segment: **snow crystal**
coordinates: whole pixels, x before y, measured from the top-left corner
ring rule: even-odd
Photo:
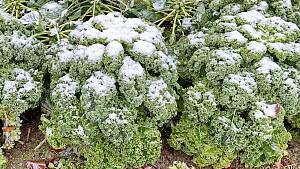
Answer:
[[[244,72],[240,74],[229,74],[227,79],[226,77],[225,81],[228,82],[233,83],[238,85],[248,93],[253,93],[253,88],[256,88],[256,83],[253,77],[252,78],[253,74],[252,73]]]
[[[128,56],[124,58],[123,63],[123,64],[120,69],[120,73],[122,74],[124,80],[128,82],[129,82],[136,77],[142,77],[144,74],[144,70],[142,66],[137,62],[136,62],[133,60]]]
[[[116,82],[114,78],[107,75],[99,71],[98,71],[94,73],[94,76],[91,76],[88,80],[87,78],[86,83],[83,87],[83,88],[88,89],[92,89],[96,92],[95,93],[100,95],[101,96],[105,96],[108,94],[107,92],[117,89],[116,88],[115,84]]]
[[[247,45],[247,49],[252,52],[257,53],[263,53],[267,51],[267,47],[262,43],[256,41],[252,41]]]
[[[233,32],[226,32],[224,35],[226,40],[231,41],[236,41],[240,43],[244,43],[247,42],[247,38],[244,37],[240,32],[236,31],[231,31]]]
[[[122,44],[117,41],[113,41],[111,42],[106,46],[105,50],[108,56],[112,58],[113,59],[114,59],[122,53],[124,52],[124,50]]]
[[[133,48],[132,51],[146,56],[151,56],[154,52],[156,49],[156,47],[151,43],[141,40],[138,41],[133,44]]]
[[[269,57],[265,57],[261,59],[261,62],[260,60],[258,64],[260,67],[256,70],[260,73],[267,74],[271,72],[271,71],[280,70],[281,70],[281,67],[270,59]]]

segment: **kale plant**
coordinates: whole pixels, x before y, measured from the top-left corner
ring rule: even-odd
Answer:
[[[30,109],[38,107],[41,97],[43,91],[42,86],[43,82],[42,81],[43,73],[44,69],[43,68],[45,49],[43,45],[34,38],[26,35],[27,31],[19,20],[14,18],[10,15],[0,10],[1,15],[0,18],[1,23],[0,24],[0,118],[3,123],[3,133],[4,141],[1,145],[1,148],[13,148],[14,143],[20,139],[20,129],[22,122],[21,117],[20,119],[21,114]],[[0,161],[0,168],[4,167],[5,160],[1,155]],[[2,149],[1,150],[1,154],[2,156]]]
[[[286,129],[283,122],[285,118],[295,127],[299,127],[300,105],[300,64],[300,30],[296,23],[290,22],[294,20],[273,16],[274,11],[280,7],[273,6],[273,2],[245,0],[241,1],[229,0],[214,0],[203,5],[207,8],[200,21],[199,29],[179,41],[179,48],[175,52],[179,53],[180,63],[178,70],[180,75],[180,84],[186,88],[182,91],[183,103],[183,114],[178,125],[173,127],[170,143],[175,149],[181,150],[194,157],[194,162],[202,166],[212,165],[216,168],[228,167],[235,158],[240,157],[241,162],[248,166],[257,167],[278,161],[286,154],[287,142],[291,139],[291,135]],[[286,1],[286,3],[292,5],[292,1]]]
[[[47,140],[53,147],[60,148],[71,146],[78,149],[78,155],[84,156],[86,160],[86,168],[115,168],[140,167],[147,163],[152,163],[159,157],[161,146],[160,134],[157,128],[170,120],[177,112],[176,94],[177,78],[176,60],[174,56],[168,54],[161,32],[155,27],[137,18],[126,18],[119,13],[110,13],[106,15],[98,15],[84,22],[80,21],[74,22],[76,28],[69,33],[70,39],[63,39],[50,47],[48,58],[49,71],[51,75],[50,100],[52,107],[49,119],[46,115],[43,119],[44,123],[41,129],[45,132]]]

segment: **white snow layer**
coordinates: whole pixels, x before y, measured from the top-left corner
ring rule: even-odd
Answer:
[[[258,64],[260,67],[256,70],[260,73],[267,74],[273,71],[277,70],[281,70],[281,67],[270,59],[269,57],[263,57],[258,63]]]

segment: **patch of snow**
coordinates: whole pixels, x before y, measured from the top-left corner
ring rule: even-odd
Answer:
[[[247,24],[246,25],[242,25],[241,27],[241,31],[245,32],[251,36],[252,38],[256,39],[260,39],[262,37],[263,33],[263,32],[255,30],[251,25]]]
[[[222,117],[218,117],[219,120],[225,123],[229,122],[230,120],[227,118],[223,116]]]
[[[276,110],[278,107],[278,105],[276,104],[266,104],[265,100],[260,102],[256,102],[256,105],[262,110],[260,111],[256,111],[254,117],[258,119],[259,118],[275,117],[277,116],[276,111]]]
[[[257,11],[253,10],[245,12],[243,12],[238,14],[237,17],[242,20],[242,21],[247,23],[250,24],[254,24],[265,18],[264,15]]]
[[[116,86],[115,85],[116,81],[114,78],[107,75],[99,71],[96,71],[93,76],[86,80],[86,84],[81,87],[88,90],[91,89],[97,94],[101,96],[105,96],[108,95],[108,92],[114,90],[116,90]]]
[[[17,21],[17,19],[12,16],[4,11],[3,9],[0,9],[0,17],[6,20],[7,21],[13,21],[11,20]]]
[[[94,44],[92,45],[87,47],[85,51],[85,53],[89,62],[93,63],[96,62],[101,61],[104,53],[105,46],[101,44]]]
[[[58,30],[55,28],[53,28],[49,30],[50,32],[50,36],[56,36],[58,34]]]
[[[204,45],[205,43],[205,34],[202,32],[198,32],[194,34],[190,34],[187,36],[190,42],[190,44],[195,45],[195,44],[199,44]]]
[[[29,73],[22,69],[16,68],[14,68],[14,71],[17,75],[16,80],[21,81],[26,81],[24,80],[29,81],[33,81],[33,79]]]
[[[70,74],[67,74],[60,78],[59,77],[59,82],[55,87],[53,91],[52,95],[61,95],[61,97],[70,97],[74,96],[76,91],[79,87],[79,83],[72,79],[69,75]]]
[[[126,56],[123,61],[123,64],[120,69],[120,73],[125,81],[129,82],[133,79],[137,77],[141,77],[145,75],[144,68],[137,62],[133,60],[128,56]]]
[[[153,54],[156,49],[156,47],[151,43],[141,40],[138,41],[133,44],[133,46],[132,51],[136,53],[141,54],[145,56],[149,56],[153,55]]]
[[[52,130],[52,128],[48,127],[46,129],[46,136],[52,136],[53,135]]]
[[[72,51],[66,50],[64,50],[62,51],[58,53],[57,52],[58,59],[59,57],[59,62],[67,62],[71,61],[75,59],[74,53]]]
[[[224,63],[224,62],[228,64],[235,64],[238,60],[242,60],[240,59],[242,58],[240,54],[232,52],[233,51],[227,50],[217,50],[216,49],[215,54],[217,57],[218,58],[222,60],[221,62],[220,60],[220,63]]]
[[[253,89],[257,88],[256,87],[256,83],[253,77],[252,78],[253,74],[248,72],[244,72],[240,74],[229,74],[227,78],[226,77],[225,82],[228,82],[233,83],[238,85],[248,93],[253,93]]]
[[[287,22],[282,19],[282,18],[276,16],[274,17],[266,18],[260,21],[259,24],[261,26],[264,28],[268,28],[269,29],[273,32],[280,32],[286,34],[292,34],[296,32],[296,31],[300,31],[300,30],[297,26],[297,25],[291,22]]]
[[[252,76],[253,76],[253,74],[248,72],[242,72],[244,73],[236,74],[229,74],[227,78],[225,78],[224,82],[228,82],[236,84],[246,91],[248,93],[253,93],[253,89],[257,88],[255,80]]]
[[[153,7],[156,11],[160,11],[160,10],[164,9],[165,5],[165,0],[156,0],[155,2],[154,0]]]
[[[292,8],[292,4],[291,0],[282,0],[284,6],[288,8]]]
[[[182,20],[182,24],[183,28],[188,28],[192,26],[192,18],[183,18]]]
[[[298,93],[300,89],[298,89],[298,87],[294,80],[295,79],[289,78],[287,78],[283,83],[290,88],[287,88],[294,93]]]
[[[273,71],[277,70],[281,70],[281,67],[270,59],[269,57],[264,57],[259,61],[258,65],[260,66],[257,70],[258,72],[263,74],[267,74]]]
[[[161,43],[163,41],[163,37],[161,31],[159,30],[154,26],[146,26],[146,30],[143,32],[139,34],[140,41],[141,40],[143,40],[151,43],[158,44],[156,43]]]
[[[10,43],[18,47],[26,46],[30,46],[33,42],[35,40],[31,37],[20,36],[18,31],[14,31],[13,33],[14,34],[10,36]]]
[[[104,121],[108,124],[127,124],[128,122],[128,120],[124,119],[121,118],[124,117],[124,112],[128,112],[128,109],[126,108],[122,108],[124,109],[112,109],[112,111],[118,111],[118,114],[114,113],[114,112],[109,114],[107,119]]]
[[[264,11],[268,10],[269,6],[267,2],[265,1],[261,1],[258,5],[254,5],[250,10],[263,11]]]
[[[82,126],[80,125],[79,124],[78,128],[73,130],[73,133],[74,135],[85,136],[84,130]]]
[[[31,25],[29,24],[35,24],[33,23],[39,24],[40,16],[38,12],[36,11],[32,11],[28,13],[27,13],[22,17],[19,19],[23,24],[27,24]]]
[[[226,32],[224,35],[226,40],[231,41],[237,41],[239,43],[246,43],[248,39],[243,36],[240,32],[236,31],[231,31],[233,32]]]
[[[252,52],[255,53],[265,53],[267,50],[267,48],[263,43],[255,41],[251,41],[247,46],[247,49]]]
[[[10,95],[15,92],[17,91],[17,82],[15,81],[6,81],[4,82],[3,93],[3,98],[6,99],[11,97]]]
[[[171,70],[176,70],[177,65],[176,67],[176,65],[178,62],[175,57],[176,56],[168,55],[164,54],[162,51],[158,51],[155,53],[159,56],[159,60],[163,63],[162,64],[161,66],[166,69]]]
[[[107,55],[113,59],[114,59],[118,56],[124,52],[124,51],[123,47],[121,43],[117,41],[113,41],[111,42],[106,46],[105,51]]]
[[[169,91],[167,91],[168,86],[167,85],[162,78],[158,80],[152,81],[149,87],[147,95],[149,97],[153,100],[155,100],[162,105],[164,105],[168,103],[174,103],[175,101],[175,97],[171,95]]]
[[[30,81],[26,82],[28,83],[25,83],[21,89],[19,89],[18,93],[23,94],[26,92],[33,90],[35,87],[36,89],[36,83],[34,83]]]

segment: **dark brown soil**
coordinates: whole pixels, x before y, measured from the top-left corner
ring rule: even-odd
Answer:
[[[28,123],[24,124],[22,128],[21,129],[22,132],[20,141],[16,143],[15,147],[13,149],[7,150],[5,151],[5,155],[7,158],[8,162],[7,169],[26,169],[26,162],[29,161],[47,161],[52,159],[56,156],[55,153],[51,152],[50,149],[49,144],[45,143],[39,148],[35,151],[33,150],[44,140],[44,136],[42,132],[38,130],[38,125],[40,125],[40,121],[38,119],[34,119],[34,120]]]

